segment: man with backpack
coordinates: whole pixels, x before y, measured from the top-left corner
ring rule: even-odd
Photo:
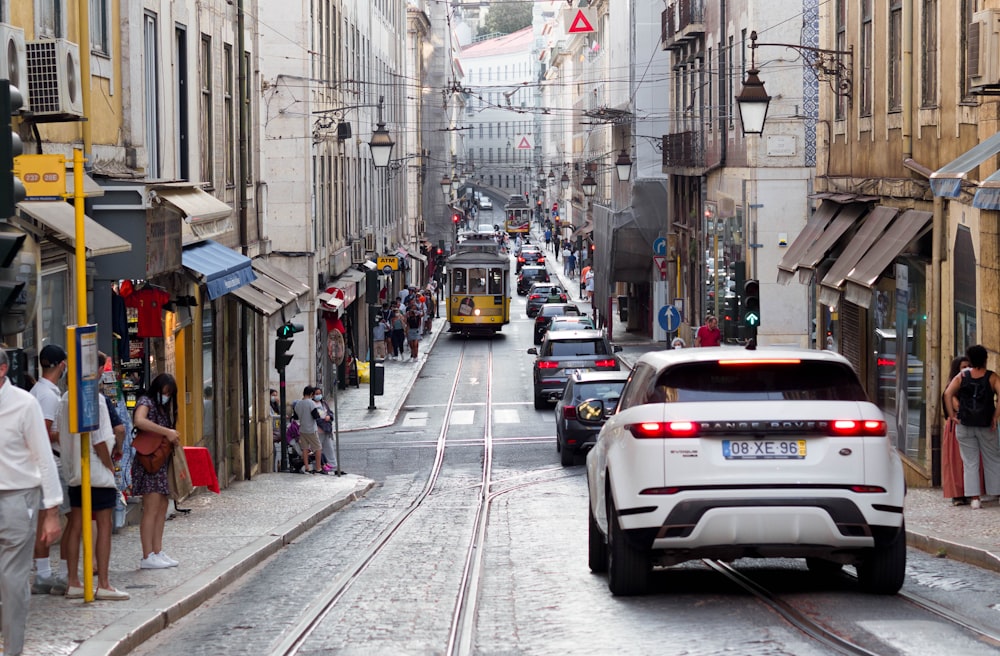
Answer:
[[[1000,443],[997,432],[999,410],[996,401],[1000,393],[1000,376],[986,368],[988,355],[987,350],[981,344],[968,347],[966,354],[971,367],[962,371],[949,383],[945,391],[945,406],[950,418],[955,419],[954,398],[958,399],[956,435],[963,464],[964,486],[966,495],[972,499],[971,506],[973,510],[981,508],[979,468],[982,460],[986,494],[995,496],[1000,494]]]

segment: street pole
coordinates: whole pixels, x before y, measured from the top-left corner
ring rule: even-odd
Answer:
[[[375,369],[374,346],[374,313],[375,307],[369,303],[367,307],[368,321],[368,326],[369,364],[369,410],[375,410],[375,388],[374,381]],[[338,469],[339,467],[339,457],[338,459]]]
[[[280,429],[281,449],[281,457],[280,472],[287,472],[289,468],[288,455],[288,445],[286,437],[287,433],[286,388],[285,368],[281,366],[278,370],[279,376]]]

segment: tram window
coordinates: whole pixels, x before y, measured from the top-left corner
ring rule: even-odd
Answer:
[[[482,268],[469,269],[469,294],[484,294],[487,290],[487,270]]]
[[[498,268],[489,270],[489,294],[498,295],[503,294],[503,271]]]
[[[453,274],[453,293],[466,293],[466,271],[463,269],[456,269]]]

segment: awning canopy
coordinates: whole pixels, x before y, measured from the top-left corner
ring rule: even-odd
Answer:
[[[426,264],[427,262],[427,257],[419,252],[409,252],[407,255],[411,258],[421,262],[421,263]]]
[[[874,297],[872,287],[883,272],[907,247],[915,239],[928,229],[933,214],[929,212],[910,209],[906,211],[895,220],[858,263],[846,278],[845,298],[852,303],[864,307],[870,307]]]
[[[75,249],[76,241],[75,208],[68,203],[61,201],[22,201],[16,205],[21,211],[40,225],[36,225],[24,220],[18,222],[20,226],[34,233],[66,244],[68,248]],[[133,245],[87,216],[84,216],[84,239],[87,258],[131,251]]]
[[[571,239],[576,239],[576,238],[585,236],[593,232],[594,225],[592,220],[587,220],[583,226],[577,228],[571,235]]]
[[[930,179],[930,185],[934,195],[954,198],[960,195],[962,181],[966,179],[969,172],[976,168],[984,161],[1000,152],[1000,133],[997,133],[978,144],[946,165],[931,174]]]
[[[1000,169],[979,183],[973,199],[973,206],[980,209],[993,210],[1000,210]]]
[[[800,260],[798,267],[800,282],[807,283],[811,280],[813,273],[820,263],[835,247],[840,240],[868,210],[868,205],[864,203],[852,203],[842,206],[836,216],[827,226],[820,237],[813,243],[809,247]],[[833,201],[823,201],[828,203]]]
[[[256,277],[249,258],[212,240],[207,240],[184,248],[182,254],[182,263],[185,268],[199,276],[201,283],[205,284],[210,299],[216,299],[254,281]]]
[[[795,273],[798,268],[803,257],[809,248],[820,236],[841,207],[837,202],[824,201],[816,211],[808,220],[805,226],[788,248],[778,265],[778,273],[777,282],[786,284],[793,279]]]
[[[821,303],[835,308],[839,303],[841,291],[847,276],[867,252],[877,238],[882,235],[892,219],[898,213],[898,209],[882,206],[876,206],[864,219],[862,224],[840,255],[823,278],[819,291]]]
[[[151,187],[158,200],[171,206],[183,216],[182,241],[184,246],[223,235],[233,229],[232,220],[233,209],[227,204],[196,186],[189,183],[170,183]]]
[[[83,193],[85,197],[97,197],[104,196],[105,192],[104,188],[88,175],[84,172],[83,177]],[[66,193],[71,196],[75,193],[75,173],[73,169],[68,166],[65,175],[66,189]]]
[[[293,315],[299,311],[297,300],[309,292],[309,287],[276,267],[261,259],[255,259],[250,263],[257,279],[231,292],[235,296],[262,315],[270,316],[292,305]]]

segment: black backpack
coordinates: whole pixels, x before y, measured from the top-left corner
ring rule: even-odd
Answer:
[[[958,395],[959,399],[959,419],[962,425],[977,427],[987,427],[991,426],[996,407],[994,401],[994,392],[990,383],[993,372],[987,369],[986,375],[977,379],[972,377],[970,371],[963,371]]]

